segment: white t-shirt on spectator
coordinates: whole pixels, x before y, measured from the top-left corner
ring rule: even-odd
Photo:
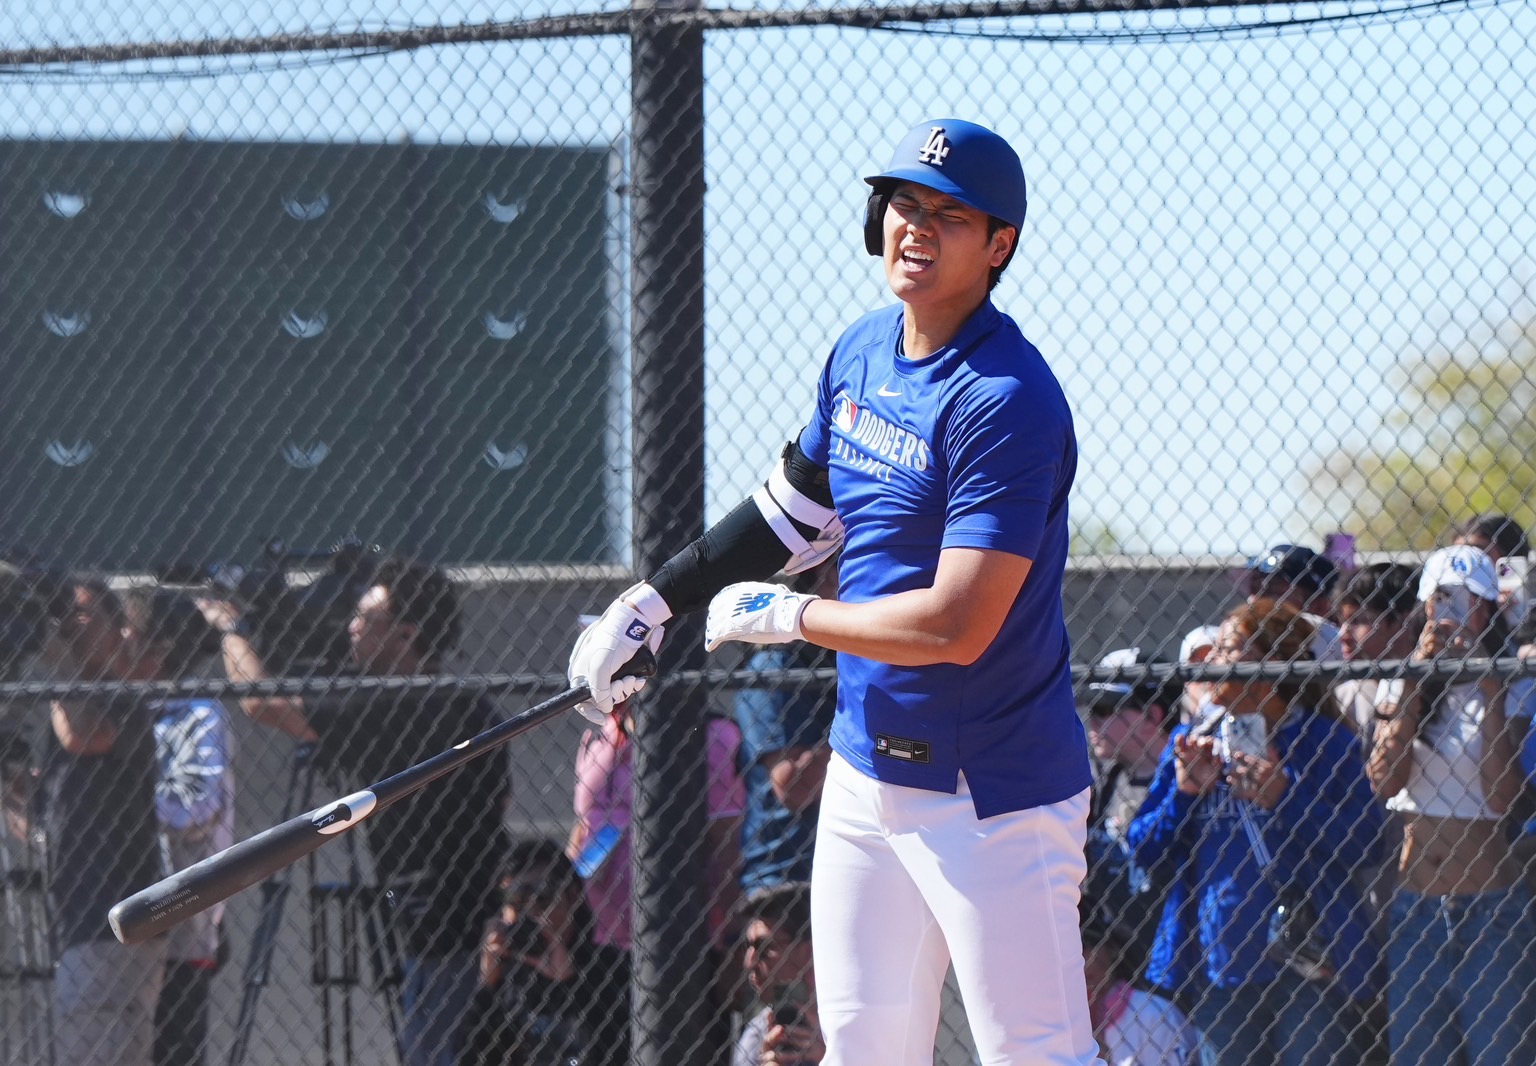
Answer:
[[[773,1023],[771,1008],[765,1007],[747,1021],[738,1037],[733,1049],[731,1066],[758,1066],[761,1060],[763,1044],[767,1034]]]
[[[1344,716],[1355,723],[1361,736],[1369,742],[1374,730],[1374,718],[1377,702],[1378,680],[1368,678],[1342,681],[1334,685],[1334,695]]]
[[[1103,1040],[1108,1066],[1190,1066],[1197,1061],[1198,1033],[1176,1006],[1161,997],[1137,989],[1130,992],[1127,1006],[1106,1027]]]
[[[1480,768],[1483,755],[1481,724],[1487,706],[1480,686],[1475,681],[1449,686],[1432,716],[1427,708],[1423,711],[1426,719],[1412,745],[1412,766],[1406,786],[1386,802],[1388,810],[1444,818],[1495,820],[1500,816],[1488,806],[1482,787]],[[1377,701],[1382,706],[1401,702],[1403,682],[1389,679],[1378,684]]]

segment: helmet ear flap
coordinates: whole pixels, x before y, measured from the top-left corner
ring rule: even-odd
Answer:
[[[866,203],[864,222],[864,244],[869,255],[877,257],[883,255],[883,219],[891,198],[891,190],[876,189],[870,194]]]

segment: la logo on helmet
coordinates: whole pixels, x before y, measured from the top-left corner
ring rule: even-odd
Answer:
[[[951,150],[944,133],[944,128],[940,126],[931,127],[928,137],[919,152],[919,161],[940,168]]]

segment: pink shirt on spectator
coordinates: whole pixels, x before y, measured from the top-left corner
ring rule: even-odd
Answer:
[[[594,912],[597,943],[627,949],[631,948],[630,893],[630,824],[633,799],[632,742],[620,731],[616,715],[604,725],[601,735],[590,729],[584,733],[576,758],[575,814],[588,840],[606,825],[622,830],[624,835],[615,849],[586,883],[587,899]],[[710,717],[707,735],[707,819],[740,817],[745,805],[745,789],[736,767],[736,756],[741,737],[737,725],[726,719]],[[720,878],[734,876],[734,871],[711,871],[711,899],[717,898]],[[711,911],[711,934],[718,933],[723,916]]]

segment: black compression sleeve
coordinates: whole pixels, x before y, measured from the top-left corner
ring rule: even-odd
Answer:
[[[660,568],[647,580],[677,616],[705,608],[718,590],[738,581],[764,580],[789,563],[788,550],[764,518],[756,503],[750,497]],[[796,490],[824,506],[832,506],[827,469],[811,462],[800,449],[797,440],[789,442],[783,454],[786,476]],[[815,532],[795,523],[808,536]]]
[[[698,539],[663,565],[648,581],[677,615],[703,609],[718,590],[734,582],[766,579],[783,566],[787,558],[785,547],[763,517],[754,501],[748,498]]]

